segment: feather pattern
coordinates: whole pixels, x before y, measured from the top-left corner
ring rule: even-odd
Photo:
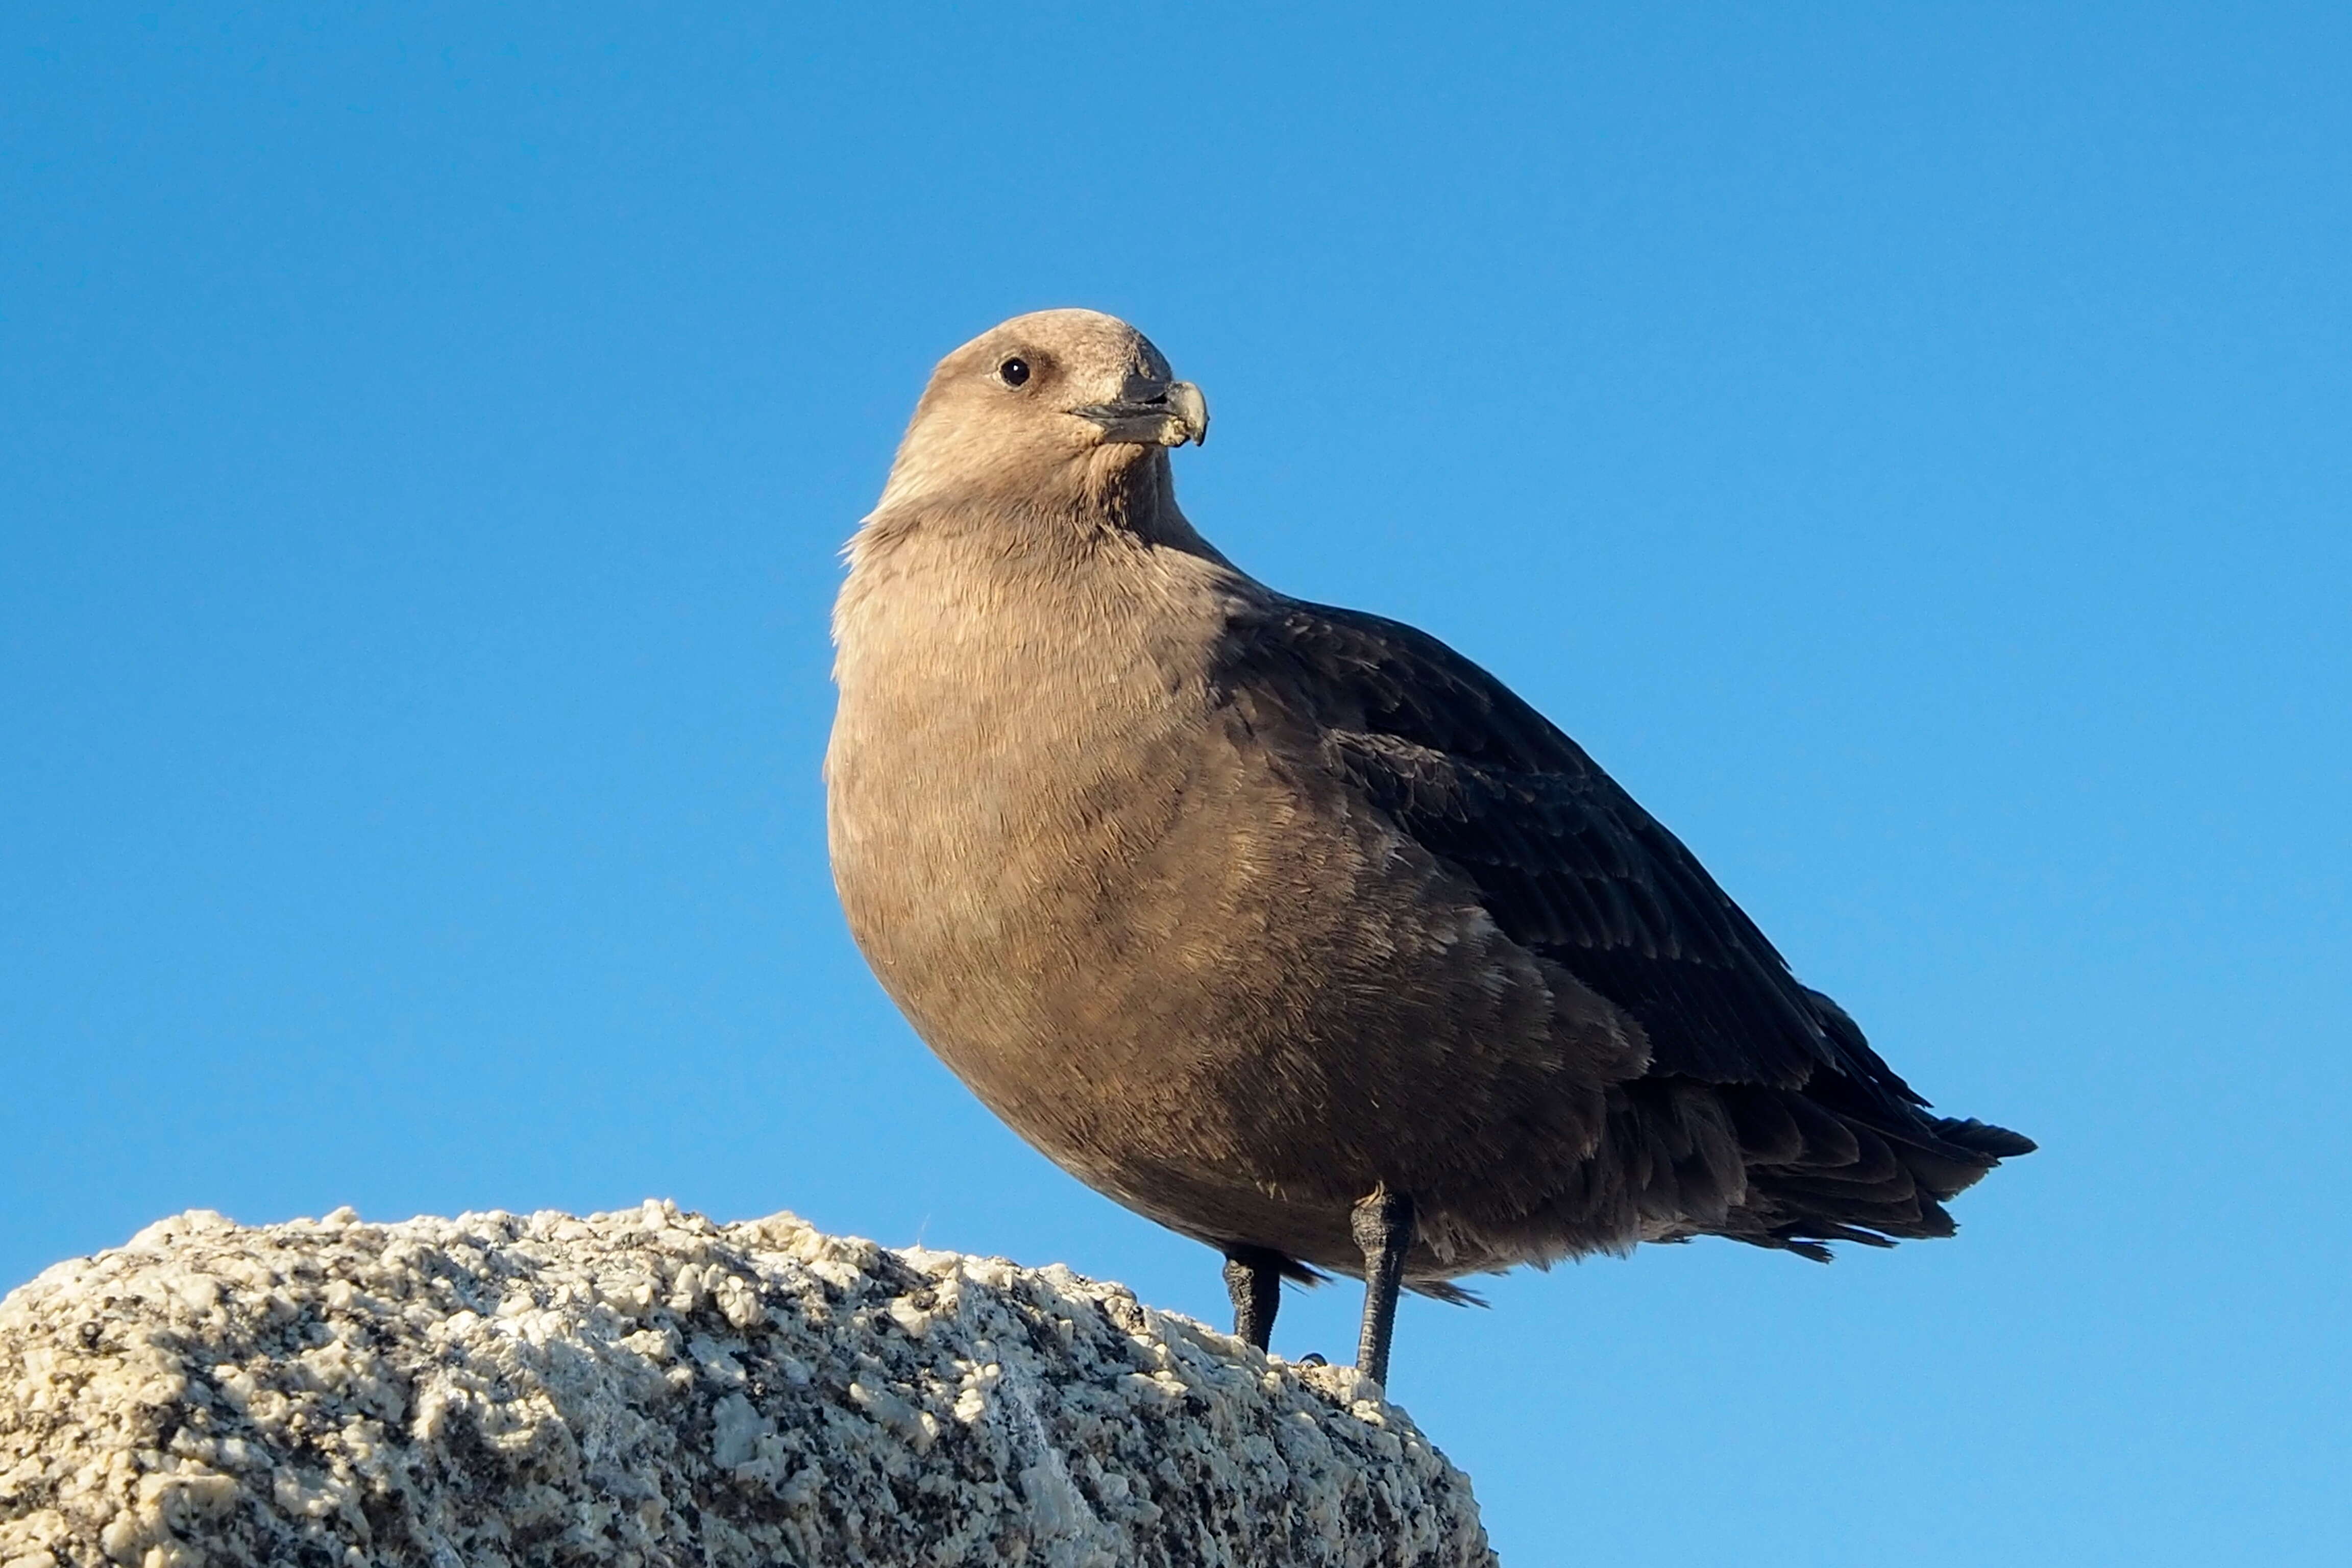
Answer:
[[[1651,1048],[1645,1080],[1706,1086],[1737,1130],[1750,1190],[1709,1230],[1822,1258],[1816,1242],[1947,1235],[1952,1226],[1939,1204],[2032,1142],[2000,1128],[1935,1118],[1835,1002],[1800,983],[1780,953],[1684,846],[1555,726],[1487,672],[1431,635],[1377,616],[1267,595],[1235,613],[1221,679],[1236,697],[1298,705],[1318,730],[1320,760],[1368,805],[1471,885],[1506,935],[1563,969],[1640,1024]],[[1647,1183],[1672,1185],[1658,1129],[1644,1122],[1633,1141],[1645,1151]]]

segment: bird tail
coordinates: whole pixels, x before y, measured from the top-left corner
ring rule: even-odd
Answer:
[[[1820,1074],[1801,1090],[1750,1089],[1734,1113],[1745,1143],[1759,1157],[1748,1169],[1748,1195],[1729,1234],[1744,1241],[1828,1262],[1830,1241],[1888,1247],[1900,1240],[1947,1237],[1958,1228],[1944,1205],[2002,1162],[2035,1151],[2032,1139],[1975,1119],[1940,1118],[1878,1103],[1836,1075]],[[1770,1135],[1750,1142],[1750,1129]]]

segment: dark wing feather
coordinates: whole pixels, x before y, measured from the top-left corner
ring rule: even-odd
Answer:
[[[1285,600],[1265,605],[1234,623],[1234,680],[1271,683],[1319,726],[1325,760],[1411,837],[1470,880],[1502,929],[1637,1018],[1651,1037],[1654,1074],[1796,1089],[1827,1068],[1862,1099],[1910,1121],[1922,1100],[1881,1059],[1841,1009],[1799,983],[1768,940],[1673,835],[1649,816],[1571,740],[1485,670],[1426,633],[1374,616]]]

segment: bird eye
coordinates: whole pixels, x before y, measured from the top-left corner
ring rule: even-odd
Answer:
[[[1017,388],[1024,384],[1030,377],[1031,368],[1024,359],[1016,356],[1006,359],[1000,364],[998,374],[1001,380],[1009,387]]]

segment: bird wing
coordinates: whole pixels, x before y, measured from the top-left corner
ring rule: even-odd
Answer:
[[[1924,1101],[1878,1057],[1842,1008],[1799,983],[1778,951],[1689,852],[1566,735],[1493,676],[1433,637],[1381,616],[1273,597],[1233,621],[1229,680],[1268,695],[1314,728],[1320,761],[1402,832],[1472,884],[1504,932],[1554,963],[1640,1022],[1652,1041],[1651,1074],[1797,1089],[1827,1068],[1886,1109],[1905,1115]]]

